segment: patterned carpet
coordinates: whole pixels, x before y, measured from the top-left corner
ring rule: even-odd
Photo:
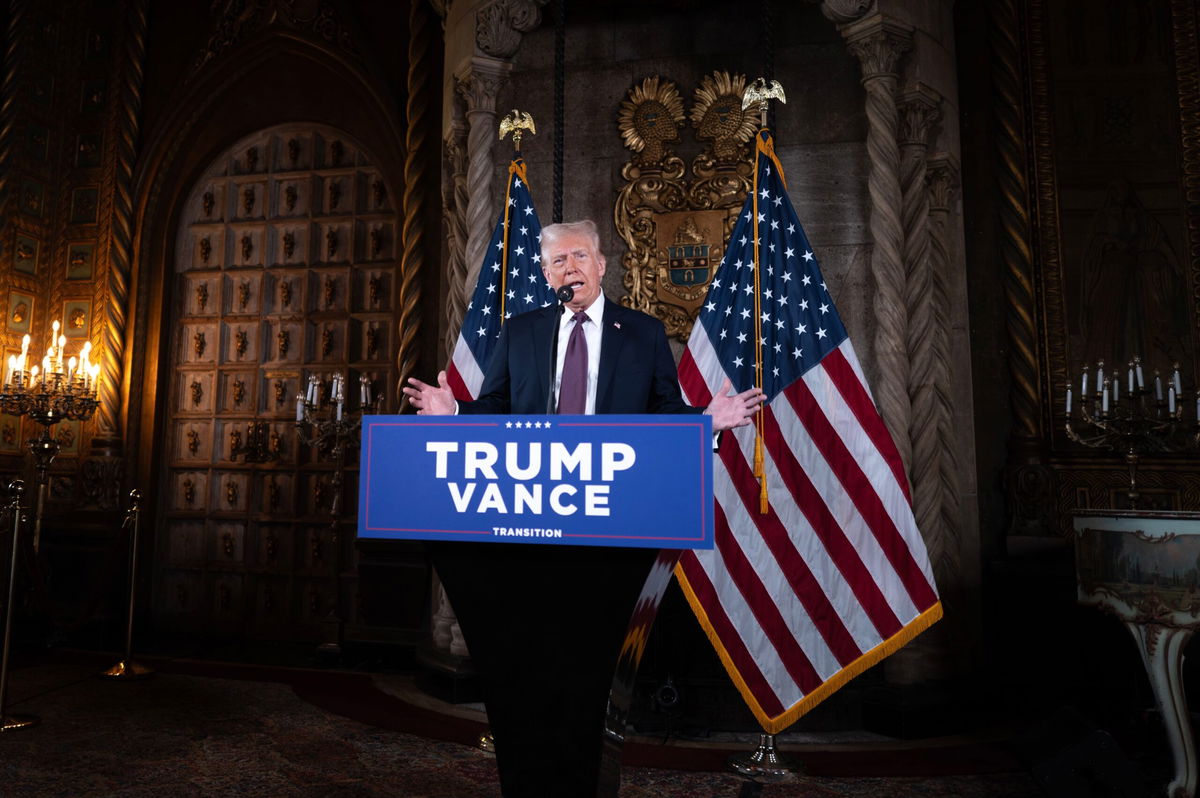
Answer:
[[[438,728],[437,718],[416,706],[404,711],[379,692],[379,702],[398,722],[379,725],[361,722],[319,707],[299,696],[312,695],[322,675],[305,674],[288,682],[189,675],[177,664],[142,682],[111,683],[95,678],[95,663],[57,662],[11,671],[8,711],[39,715],[40,726],[0,736],[0,794],[16,796],[181,796],[204,795],[308,796],[428,796],[432,798],[471,798],[499,796],[492,757],[462,743],[440,740],[387,727]],[[1031,778],[1023,772],[918,777],[799,777],[792,783],[755,784],[732,774],[630,767],[623,769],[622,798],[754,798],[849,796],[955,796],[961,798],[1043,796]],[[472,727],[447,718],[448,737],[470,735]]]

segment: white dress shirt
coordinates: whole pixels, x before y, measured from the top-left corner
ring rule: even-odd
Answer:
[[[583,329],[587,350],[587,387],[585,413],[590,415],[596,413],[596,400],[598,381],[600,352],[605,299],[602,292],[591,305],[584,309],[589,319]],[[566,308],[559,321],[559,332],[557,352],[554,392],[556,406],[567,347],[571,333],[576,324],[573,311]]]

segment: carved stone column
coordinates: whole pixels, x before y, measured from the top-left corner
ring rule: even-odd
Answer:
[[[952,156],[941,154],[928,160],[926,178],[929,203],[929,272],[931,276],[930,291],[932,309],[938,316],[940,333],[933,342],[930,379],[939,407],[936,440],[939,453],[937,481],[940,485],[940,536],[935,541],[922,526],[936,578],[943,584],[948,584],[954,575],[960,574],[961,559],[960,475],[951,400],[950,371],[950,331],[949,327],[951,271],[954,267],[951,220],[960,186],[959,170]]]
[[[949,454],[938,434],[950,412],[946,395],[949,366],[947,361],[945,287],[943,282],[939,296],[935,295],[935,277],[930,260],[929,197],[926,182],[926,155],[931,132],[940,119],[939,96],[925,86],[919,85],[904,94],[900,107],[900,178],[902,198],[901,216],[904,236],[902,254],[906,275],[905,298],[907,313],[907,351],[910,369],[907,389],[911,406],[911,418],[908,432],[912,449],[912,460],[909,467],[914,512],[933,561],[945,535],[941,507],[946,498],[940,477],[942,456]]]
[[[901,220],[902,195],[899,175],[900,159],[897,141],[899,118],[896,101],[897,65],[912,45],[911,30],[876,14],[841,29],[850,50],[861,62],[868,125],[867,148],[870,162],[869,187],[871,206],[869,223],[873,244],[870,262],[875,285],[873,306],[877,321],[874,346],[878,369],[876,396],[882,416],[896,443],[906,469],[910,465],[912,453],[909,441],[910,405],[908,393],[907,316],[903,250],[904,232]]]
[[[466,219],[467,241],[465,252],[467,285],[471,284],[477,276],[487,246],[498,209],[493,160],[493,146],[497,136],[496,97],[512,64],[487,57],[477,57],[472,59],[470,71],[456,77],[456,89],[466,102],[466,117],[469,128],[467,140],[467,175],[468,199]]]

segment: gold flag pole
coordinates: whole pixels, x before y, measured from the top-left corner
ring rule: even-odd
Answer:
[[[761,326],[755,340],[755,387],[763,390],[763,371],[761,315],[760,238],[758,220],[758,157],[763,151],[760,135],[756,139],[755,167],[752,191],[753,237],[753,267],[755,320]],[[786,102],[783,90],[778,81],[771,81],[769,86],[764,78],[758,78],[747,87],[743,95],[742,106],[743,111],[758,102],[760,113],[760,131],[767,129],[768,100],[775,99]],[[754,475],[760,484],[760,514],[766,514],[769,508],[767,486],[763,452],[763,414],[758,412],[755,416],[756,431],[754,455]]]
[[[506,188],[502,240],[502,253],[500,291],[500,324],[504,323],[506,308],[507,255],[509,247],[510,199],[513,172],[517,169],[516,157],[510,165]],[[515,151],[519,159],[521,137],[525,129],[535,136],[536,130],[532,116],[528,113],[514,109],[503,117],[499,125],[499,139],[502,140],[511,132]]]

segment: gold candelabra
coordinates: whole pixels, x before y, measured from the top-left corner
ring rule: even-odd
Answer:
[[[1184,394],[1178,362],[1173,364],[1172,371],[1166,378],[1158,371],[1154,371],[1152,385],[1146,378],[1146,371],[1139,357],[1134,357],[1123,371],[1119,368],[1107,369],[1104,360],[1098,361],[1094,371],[1086,363],[1080,372],[1078,400],[1073,383],[1065,387],[1066,433],[1072,441],[1091,448],[1107,448],[1124,452],[1129,482],[1126,492],[1132,509],[1136,509],[1140,495],[1137,484],[1137,471],[1141,455],[1149,453],[1176,452],[1200,445],[1200,392]],[[1190,422],[1184,420],[1184,408],[1194,397],[1197,416]]]
[[[339,580],[344,562],[339,532],[342,510],[342,490],[347,446],[360,435],[362,416],[367,413],[377,413],[379,397],[374,396],[370,378],[364,374],[359,377],[359,406],[351,410],[346,400],[346,376],[338,371],[327,379],[310,374],[305,393],[296,395],[296,432],[301,445],[329,452],[334,464],[331,482],[330,533],[335,555],[335,573]],[[336,655],[340,653],[345,619],[341,610],[341,592],[339,584],[329,620],[335,624],[337,642],[327,642],[318,647],[319,651]]]
[[[17,416],[28,416],[42,427],[41,436],[27,440],[38,475],[38,484],[33,541],[34,552],[38,552],[48,481],[48,471],[60,449],[57,439],[50,434],[50,428],[64,420],[89,420],[98,406],[99,364],[90,361],[91,341],[83,343],[78,357],[72,356],[64,362],[65,336],[59,336],[60,324],[56,319],[53,323],[50,344],[40,366],[29,362],[30,335],[23,336],[21,354],[9,357],[4,383],[0,393],[0,412]]]

